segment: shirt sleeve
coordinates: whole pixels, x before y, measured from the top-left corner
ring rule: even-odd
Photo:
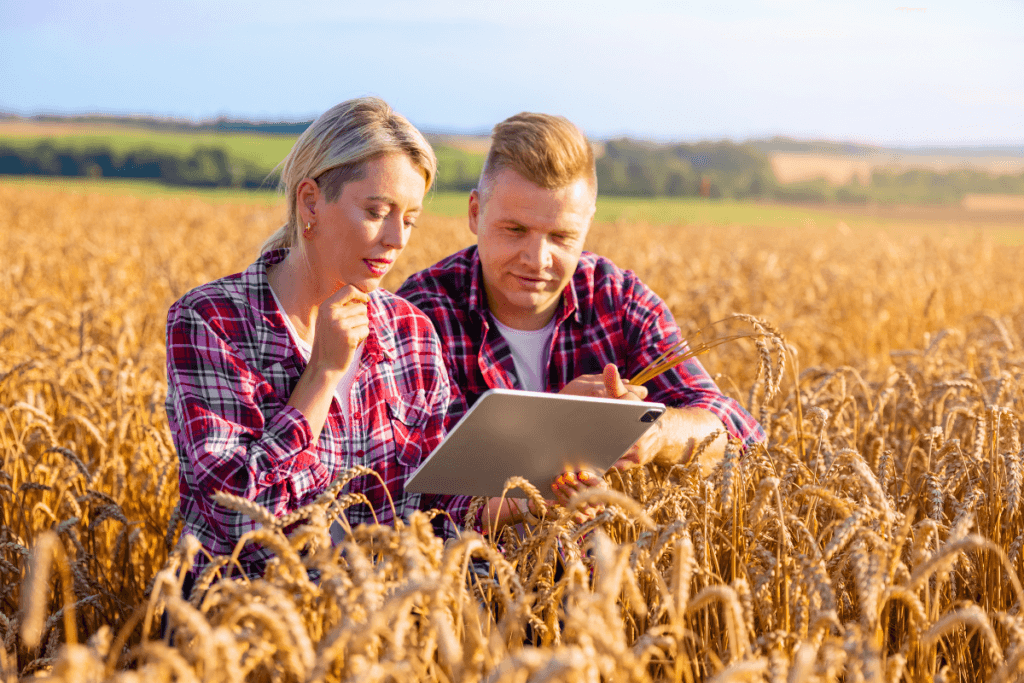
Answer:
[[[312,430],[301,412],[287,404],[287,397],[277,396],[266,379],[247,362],[230,338],[196,310],[178,303],[168,314],[167,365],[172,425],[180,459],[191,469],[191,477],[183,478],[183,488],[193,483],[195,490],[181,492],[190,497],[211,533],[209,540],[217,547],[233,547],[240,537],[257,526],[248,517],[214,504],[210,496],[219,490],[259,503],[278,516],[310,502],[328,483],[328,474],[312,444]]]
[[[708,410],[720,419],[731,437],[741,440],[746,447],[765,440],[766,436],[760,425],[737,401],[724,395],[700,363],[692,358],[648,382],[648,399],[674,407],[694,407]],[[667,305],[651,290],[638,280],[634,280],[631,288],[626,289],[625,332],[629,348],[627,373],[631,378],[682,339],[682,335]]]

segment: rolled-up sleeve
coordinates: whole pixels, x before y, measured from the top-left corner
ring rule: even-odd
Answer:
[[[764,441],[766,436],[761,426],[737,401],[724,395],[696,358],[692,358],[652,380],[647,384],[649,390],[648,399],[674,407],[690,407],[706,409],[719,418],[731,437],[738,439],[748,446]],[[627,369],[629,376],[634,376],[681,340],[681,333],[667,305],[651,290],[636,279],[628,292],[624,314],[626,339],[631,349],[627,355],[629,362]]]

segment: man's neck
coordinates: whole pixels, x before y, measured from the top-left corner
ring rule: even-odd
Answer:
[[[542,329],[554,318],[560,306],[561,298],[555,300],[554,305],[543,311],[524,310],[518,307],[513,307],[506,302],[497,300],[488,293],[487,298],[488,307],[496,320],[507,327],[521,331],[534,331]]]

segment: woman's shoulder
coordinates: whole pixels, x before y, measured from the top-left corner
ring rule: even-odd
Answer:
[[[169,324],[176,319],[200,318],[213,328],[223,328],[237,334],[240,328],[251,325],[253,320],[257,319],[267,306],[271,296],[266,276],[265,255],[244,271],[222,277],[191,289],[172,305],[168,314]]]
[[[236,273],[198,286],[188,291],[171,306],[171,313],[182,311],[193,311],[201,317],[208,319],[237,314],[248,306],[249,297],[246,292],[242,282],[243,273]]]

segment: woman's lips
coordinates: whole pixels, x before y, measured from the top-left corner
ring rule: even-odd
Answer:
[[[369,270],[374,274],[378,276],[382,276],[387,273],[388,270],[393,263],[394,262],[390,260],[364,259],[364,262]]]

